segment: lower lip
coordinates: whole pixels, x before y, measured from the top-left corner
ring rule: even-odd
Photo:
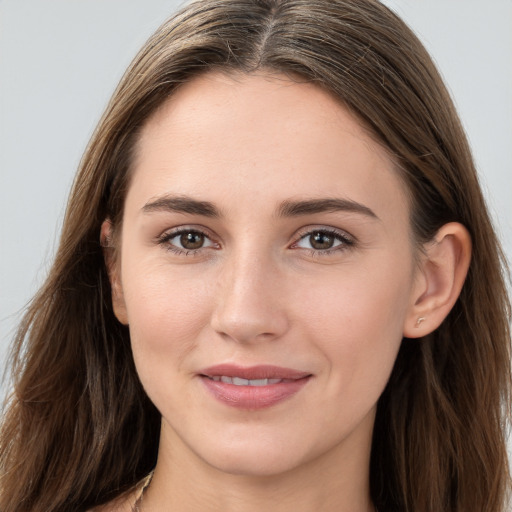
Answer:
[[[300,391],[309,380],[310,376],[291,381],[263,386],[241,386],[215,381],[202,375],[201,378],[208,391],[218,400],[223,403],[232,407],[249,410],[255,410],[270,407],[290,398]]]

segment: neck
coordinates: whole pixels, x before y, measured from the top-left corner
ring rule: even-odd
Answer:
[[[179,440],[173,431],[168,428],[162,428],[159,457],[152,482],[144,497],[144,509],[154,511],[174,510],[182,512],[201,512],[222,510],[226,512],[260,512],[267,509],[276,512],[308,512],[320,510],[324,512],[375,512],[369,496],[369,472],[370,442],[362,443],[358,442],[344,444],[315,459],[278,474],[235,474],[219,470],[200,458]],[[361,446],[368,446],[367,450],[361,450]]]

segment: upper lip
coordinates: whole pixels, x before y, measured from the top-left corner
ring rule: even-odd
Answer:
[[[297,380],[311,375],[311,373],[305,372],[299,370],[271,365],[259,365],[247,367],[226,363],[209,367],[202,370],[200,374],[204,376],[211,377],[220,376],[237,377],[249,380],[262,379],[286,379]]]

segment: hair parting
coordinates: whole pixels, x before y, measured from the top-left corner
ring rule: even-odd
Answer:
[[[155,466],[161,417],[146,395],[135,370],[127,327],[120,324],[113,313],[110,284],[105,263],[105,251],[115,251],[140,130],[155,111],[183,84],[213,69],[233,75],[263,71],[317,84],[342,102],[393,157],[410,196],[412,230],[418,244],[430,240],[445,222],[460,222],[470,231],[474,253],[463,290],[451,313],[435,332],[417,341],[404,339],[392,375],[378,405],[372,449],[370,476],[372,498],[380,511],[419,512],[504,512],[510,481],[505,437],[511,415],[510,303],[507,297],[507,267],[481,192],[469,145],[448,93],[430,57],[415,35],[393,12],[375,0],[194,0],[159,28],[135,58],[117,88],[83,156],[68,204],[56,259],[46,281],[29,306],[18,331],[11,357],[13,388],[0,430],[0,511],[57,512],[84,511],[108,501],[136,485]],[[109,217],[114,235],[107,248],[100,243],[101,224]]]

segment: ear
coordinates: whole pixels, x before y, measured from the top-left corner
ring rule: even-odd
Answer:
[[[411,299],[411,304],[404,324],[403,335],[409,338],[415,338],[424,336],[435,330],[443,321],[449,313],[458,298],[466,277],[471,258],[471,238],[468,231],[462,224],[453,222],[444,225],[437,233],[433,240],[425,245],[424,254],[419,265]]]
[[[116,317],[123,325],[128,325],[128,320],[126,307],[122,285],[120,277],[120,260],[114,243],[113,230],[113,226],[111,220],[107,218],[101,225],[100,236],[100,242],[103,249],[103,254],[111,286],[112,294],[112,300],[113,310]]]

